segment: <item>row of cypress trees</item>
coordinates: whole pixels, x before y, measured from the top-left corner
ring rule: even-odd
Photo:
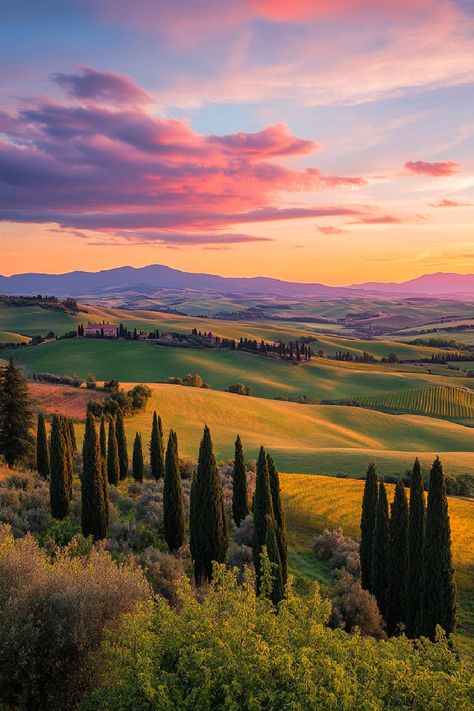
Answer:
[[[431,468],[426,511],[421,468],[417,458],[412,469],[410,492],[410,505],[407,500],[405,488],[401,480],[397,482],[393,502],[389,511],[386,489],[382,479],[379,483],[375,466],[370,464],[367,472],[362,505],[360,554],[362,586],[375,596],[380,610],[386,621],[388,635],[394,635],[403,625],[408,636],[414,638],[422,635],[434,640],[438,624],[448,633],[454,632],[456,624],[456,589],[452,564],[450,524],[448,512],[445,476],[438,456]]]

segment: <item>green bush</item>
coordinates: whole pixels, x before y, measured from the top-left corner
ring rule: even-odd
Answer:
[[[362,711],[389,709],[461,711],[473,707],[473,689],[471,671],[452,651],[442,634],[436,644],[425,640],[414,642],[402,637],[380,642],[373,638],[326,628],[331,604],[322,600],[317,590],[309,601],[296,596],[289,587],[288,596],[276,610],[269,600],[255,597],[254,581],[247,568],[243,584],[238,586],[236,572],[228,572],[223,565],[215,567],[213,583],[199,602],[193,594],[188,581],[182,577],[177,590],[178,606],[172,609],[162,598],[144,604],[138,616],[127,616],[123,628],[109,635],[103,647],[106,660],[100,688],[82,705],[83,711],[250,711],[336,711]]]

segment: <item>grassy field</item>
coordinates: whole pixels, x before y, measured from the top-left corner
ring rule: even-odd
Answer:
[[[290,564],[293,560],[293,572],[300,574],[304,573],[312,554],[310,552],[313,538],[325,528],[333,529],[342,526],[345,534],[352,537],[360,536],[360,516],[364,482],[355,480],[330,478],[322,476],[314,477],[288,473],[280,476],[283,503],[285,510],[291,550],[290,555]],[[472,603],[472,596],[474,592],[474,500],[454,497],[449,497],[449,510],[451,525],[453,558],[460,602],[458,629],[464,649],[474,652],[474,609]],[[389,501],[393,500],[393,485],[387,484],[387,490]],[[322,582],[326,582],[324,576]]]
[[[138,341],[114,341],[87,339],[67,339],[11,351],[28,372],[50,372],[60,375],[78,375],[85,378],[90,371],[100,380],[114,378],[128,382],[151,382],[164,381],[170,376],[184,377],[185,373],[198,373],[212,388],[223,390],[233,383],[240,382],[252,386],[255,396],[269,398],[279,397],[294,398],[304,395],[310,398],[331,399],[361,397],[380,392],[395,392],[444,383],[451,384],[450,378],[419,372],[396,371],[396,366],[339,362],[316,358],[309,363],[298,366],[276,359],[231,350],[197,350],[161,347]],[[465,385],[464,379],[456,378],[456,384]],[[6,359],[8,351],[1,354]]]
[[[0,331],[0,343],[28,343],[32,340],[29,336],[25,336],[20,334],[6,331]]]
[[[128,442],[131,450],[136,430],[142,432],[144,443],[149,441],[152,413],[154,409],[161,415],[165,429],[173,428],[178,432],[180,454],[196,459],[204,422],[210,427],[218,459],[227,460],[233,456],[233,445],[237,433],[241,434],[247,459],[255,459],[262,444],[272,452],[281,471],[297,471],[307,474],[346,474],[350,476],[364,476],[369,461],[375,460],[383,474],[401,474],[412,466],[415,456],[419,455],[424,471],[429,469],[435,457],[439,452],[447,472],[454,476],[474,471],[474,430],[446,421],[408,415],[393,415],[353,407],[306,405],[260,399],[180,386],[151,384],[152,396],[145,411],[125,419]],[[100,394],[61,386],[33,384],[31,392],[39,407],[49,414],[57,410],[71,417],[83,419],[87,400]],[[76,426],[79,441],[81,441],[84,425],[78,422]]]
[[[403,391],[405,392],[376,394],[361,399],[361,404],[372,409],[379,409],[400,412],[407,412],[428,415],[436,417],[460,420],[471,420],[474,416],[474,391],[459,388],[442,386],[431,386],[433,387]]]

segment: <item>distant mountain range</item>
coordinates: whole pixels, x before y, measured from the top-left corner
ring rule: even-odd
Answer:
[[[37,293],[73,297],[127,293],[150,295],[165,289],[186,290],[241,296],[274,296],[283,298],[336,299],[353,297],[440,297],[474,297],[474,274],[439,273],[426,275],[401,283],[368,282],[344,287],[335,287],[317,283],[288,282],[266,277],[230,278],[216,275],[185,272],[161,265],[151,265],[141,268],[123,267],[95,272],[76,271],[63,274],[49,274],[31,273],[0,277],[0,293],[12,295]]]

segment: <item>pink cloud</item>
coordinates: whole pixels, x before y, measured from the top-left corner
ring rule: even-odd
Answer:
[[[455,201],[448,199],[442,199],[437,202],[433,202],[429,203],[430,206],[435,207],[464,207],[473,206],[473,203],[466,203]]]
[[[102,72],[84,65],[81,74],[74,74],[54,73],[50,78],[61,87],[66,89],[69,96],[73,98],[99,100],[120,104],[125,103],[138,104],[147,103],[152,101],[145,91],[135,85],[129,77],[108,72]]]
[[[443,177],[451,175],[457,172],[457,169],[461,164],[451,161],[429,162],[418,160],[416,161],[412,161],[406,162],[404,167],[412,173],[417,174],[428,175],[434,177]]]
[[[0,118],[7,140],[0,143],[0,219],[24,222],[52,222],[71,229],[85,229],[109,232],[116,230],[223,230],[234,224],[333,215],[360,215],[356,207],[276,208],[273,204],[281,200],[281,195],[300,191],[365,185],[362,177],[326,176],[314,167],[292,169],[277,160],[283,157],[308,155],[318,147],[315,142],[294,136],[285,124],[279,123],[254,133],[240,132],[223,136],[198,134],[182,121],[158,119],[136,105],[114,108],[101,106],[88,99],[101,97],[101,79],[96,86],[77,90],[88,94],[83,103],[65,104],[44,97],[23,108],[17,116],[3,114]],[[135,94],[127,84],[126,96]]]
[[[331,235],[342,234],[347,232],[347,230],[333,226],[317,226],[317,230],[322,233],[327,235]]]

